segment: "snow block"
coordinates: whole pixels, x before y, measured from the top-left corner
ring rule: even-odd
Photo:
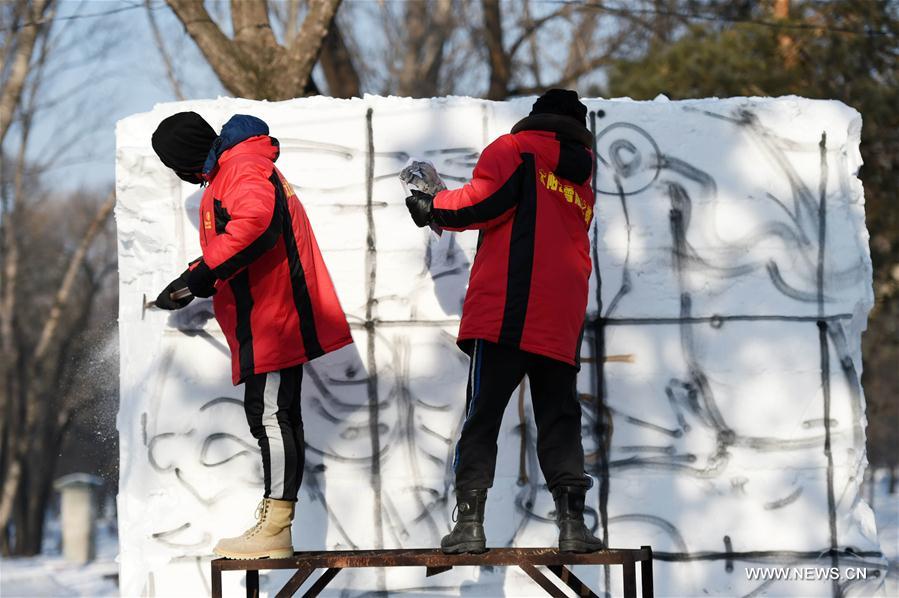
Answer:
[[[881,592],[885,569],[870,510],[858,491],[867,462],[860,339],[873,298],[860,166],[861,115],[839,102],[788,97],[670,101],[585,100],[596,142],[596,217],[591,234],[595,262],[579,383],[584,410],[584,444],[595,485],[588,495],[588,523],[614,547],[654,546],[658,595],[874,595]],[[306,365],[302,402],[308,448],[305,477],[293,532],[298,550],[433,547],[452,524],[452,457],[463,414],[468,358],[453,344],[478,235],[446,233],[441,239],[410,223],[398,174],[410,157],[430,159],[451,188],[466,182],[482,148],[529,112],[533,97],[497,103],[467,98],[406,99],[370,97],[351,100],[312,98],[272,103],[226,98],[165,104],[117,123],[117,164],[121,365],[119,529],[123,596],[208,595],[208,563],[215,540],[248,528],[262,489],[261,461],[242,412],[242,389],[231,386],[228,352],[207,299],[172,314],[143,306],[200,254],[197,229],[200,192],[166,169],[151,150],[150,135],[163,117],[194,109],[218,129],[235,112],[263,118],[282,145],[278,165],[303,201],[353,330],[355,344]],[[526,385],[509,402],[500,438],[497,478],[486,508],[490,545],[541,546],[555,544],[554,508],[536,459],[534,418]],[[421,570],[352,570],[337,576],[326,595],[354,596],[380,590],[415,595],[538,596],[541,590],[516,570],[461,568],[427,580]],[[620,593],[620,571],[577,567],[577,574],[598,591]],[[805,579],[752,580],[748,567],[815,568]],[[289,573],[264,574],[262,592],[273,594]],[[225,595],[242,593],[240,576],[225,575]]]

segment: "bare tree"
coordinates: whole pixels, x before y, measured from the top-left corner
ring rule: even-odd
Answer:
[[[627,45],[645,41],[651,35],[660,35],[659,18],[651,19],[641,12],[609,7],[595,0],[579,4],[548,5],[532,0],[510,3],[493,0],[418,0],[409,2],[343,6],[339,0],[233,0],[230,4],[231,38],[216,21],[227,17],[221,3],[209,5],[220,13],[211,16],[203,2],[192,0],[166,0],[225,87],[236,96],[264,99],[283,99],[323,92],[336,97],[360,96],[364,86],[370,91],[416,97],[463,93],[497,99],[537,93],[549,87],[574,87],[618,57]],[[323,79],[321,90],[311,76],[316,64]],[[479,89],[471,83],[486,74],[485,88]],[[670,32],[673,24],[666,24],[664,30]],[[661,6],[657,0],[649,6]]]
[[[0,551],[4,554],[35,554],[40,550],[44,518],[59,446],[76,407],[75,395],[67,381],[87,349],[78,343],[90,321],[95,296],[104,278],[114,271],[114,255],[91,256],[89,250],[97,236],[110,233],[107,224],[114,200],[111,194],[98,206],[94,200],[78,207],[92,209],[72,212],[65,201],[41,201],[50,196],[40,186],[40,170],[26,159],[32,129],[42,103],[41,90],[52,48],[53,12],[37,2],[20,2],[19,14],[11,16],[17,32],[36,27],[34,37],[23,73],[10,66],[8,82],[12,78],[19,91],[5,95],[10,87],[4,86],[4,110],[10,121],[3,124],[5,134],[15,122],[18,135],[14,159],[0,162],[0,223],[2,235],[3,276],[0,280]]]
[[[499,100],[511,96],[536,94],[553,87],[578,87],[583,78],[594,73],[611,62],[621,50],[625,41],[631,37],[636,26],[628,12],[612,16],[618,20],[615,27],[600,28],[599,23],[605,9],[603,3],[590,1],[580,4],[564,4],[560,7],[540,13],[535,12],[535,3],[530,0],[517,4],[504,3],[497,0],[482,0],[483,22],[483,37],[485,41],[489,76],[487,98]],[[538,49],[544,44],[558,50],[552,53],[542,52]],[[549,82],[543,78],[546,72],[557,73]],[[528,53],[521,52],[527,46]]]
[[[196,43],[203,55],[226,89],[237,96],[257,99],[282,100],[317,92],[312,73],[341,0],[309,0],[303,23],[294,34],[289,18],[285,20],[286,31],[292,32],[284,38],[291,40],[283,45],[277,41],[270,18],[269,4],[264,0],[231,0],[230,9],[233,37],[229,38],[212,18],[201,1],[193,0],[167,0],[168,4]],[[296,15],[298,8],[291,14]]]

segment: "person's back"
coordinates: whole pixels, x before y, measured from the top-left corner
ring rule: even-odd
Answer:
[[[581,441],[581,412],[576,385],[579,348],[586,314],[590,261],[588,233],[593,214],[591,133],[585,128],[586,110],[574,91],[550,90],[535,102],[532,113],[482,151],[470,182],[457,190],[445,190],[434,168],[417,162],[400,175],[404,181],[412,180],[414,171],[435,179],[427,187],[444,189],[433,195],[416,190],[405,200],[415,223],[451,230],[480,229],[480,238],[463,310],[458,343],[471,357],[464,422],[456,451],[455,482],[459,518],[453,530],[440,541],[445,553],[482,552],[487,549],[483,525],[487,491],[493,485],[500,423],[510,396],[526,375],[529,380],[538,433],[537,454],[546,482],[555,499],[560,550],[582,552],[600,549],[603,542],[591,534],[583,523],[584,497],[592,482],[584,472],[584,456]]]
[[[235,384],[253,374],[276,370],[306,362],[351,342],[348,326],[303,207],[287,181],[274,165],[279,153],[278,141],[243,124],[238,116],[225,125],[221,136],[229,141],[221,147],[216,163],[207,164],[209,181],[201,203],[201,243],[205,261],[220,280],[227,280],[213,297],[216,316],[228,340],[234,360],[232,376]]]
[[[575,364],[586,307],[588,279],[591,267],[588,232],[593,213],[594,198],[591,186],[592,158],[589,150],[579,142],[550,131],[527,129],[498,138],[484,152],[477,168],[490,170],[499,187],[487,201],[510,202],[511,208],[500,216],[484,223],[466,297],[459,337],[460,342],[480,338]],[[463,223],[465,206],[470,194],[460,190],[442,192],[435,197],[433,213],[435,225]],[[475,171],[475,179],[484,173]]]

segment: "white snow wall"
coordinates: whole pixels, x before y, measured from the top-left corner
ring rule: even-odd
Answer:
[[[860,339],[873,298],[859,155],[861,116],[843,103],[790,97],[684,101],[587,100],[597,151],[594,265],[580,381],[586,457],[596,484],[588,496],[587,522],[614,547],[653,546],[657,595],[823,595],[876,593],[884,576],[871,511],[858,493],[866,461]],[[445,234],[441,239],[411,224],[397,174],[410,156],[432,160],[451,188],[467,181],[481,149],[529,112],[533,99],[493,102],[462,98],[422,100],[370,97],[353,100],[313,98],[274,103],[226,99],[165,104],[117,123],[117,220],[119,236],[121,373],[119,514],[122,594],[128,596],[208,595],[208,562],[215,539],[249,527],[262,487],[261,460],[242,413],[242,389],[229,384],[229,355],[207,300],[173,314],[142,308],[200,252],[197,232],[199,188],[182,183],[157,160],[149,136],[164,116],[195,109],[217,129],[235,112],[261,116],[281,143],[280,167],[303,201],[353,330],[355,344],[307,365],[302,399],[307,443],[306,472],[293,531],[297,550],[434,547],[451,526],[452,455],[462,419],[468,358],[453,344],[477,234]],[[487,501],[487,532],[490,546],[554,545],[553,504],[536,461],[533,413],[525,384],[509,403],[501,432],[497,481]],[[539,596],[543,592],[517,569],[460,568],[429,579],[419,569],[343,570],[330,586],[351,597],[378,589],[417,595]],[[765,582],[747,579],[745,567],[764,566],[867,568],[867,579]],[[599,591],[621,594],[620,569],[577,567],[575,573]],[[263,592],[274,592],[289,574],[280,571],[262,576]],[[243,595],[241,575],[225,574],[225,595]]]

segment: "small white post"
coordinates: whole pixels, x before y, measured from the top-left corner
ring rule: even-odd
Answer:
[[[63,554],[66,559],[74,562],[84,564],[95,558],[95,539],[96,507],[95,490],[102,482],[94,476],[82,473],[73,473],[57,479],[53,487],[61,494],[61,505],[60,510]]]

